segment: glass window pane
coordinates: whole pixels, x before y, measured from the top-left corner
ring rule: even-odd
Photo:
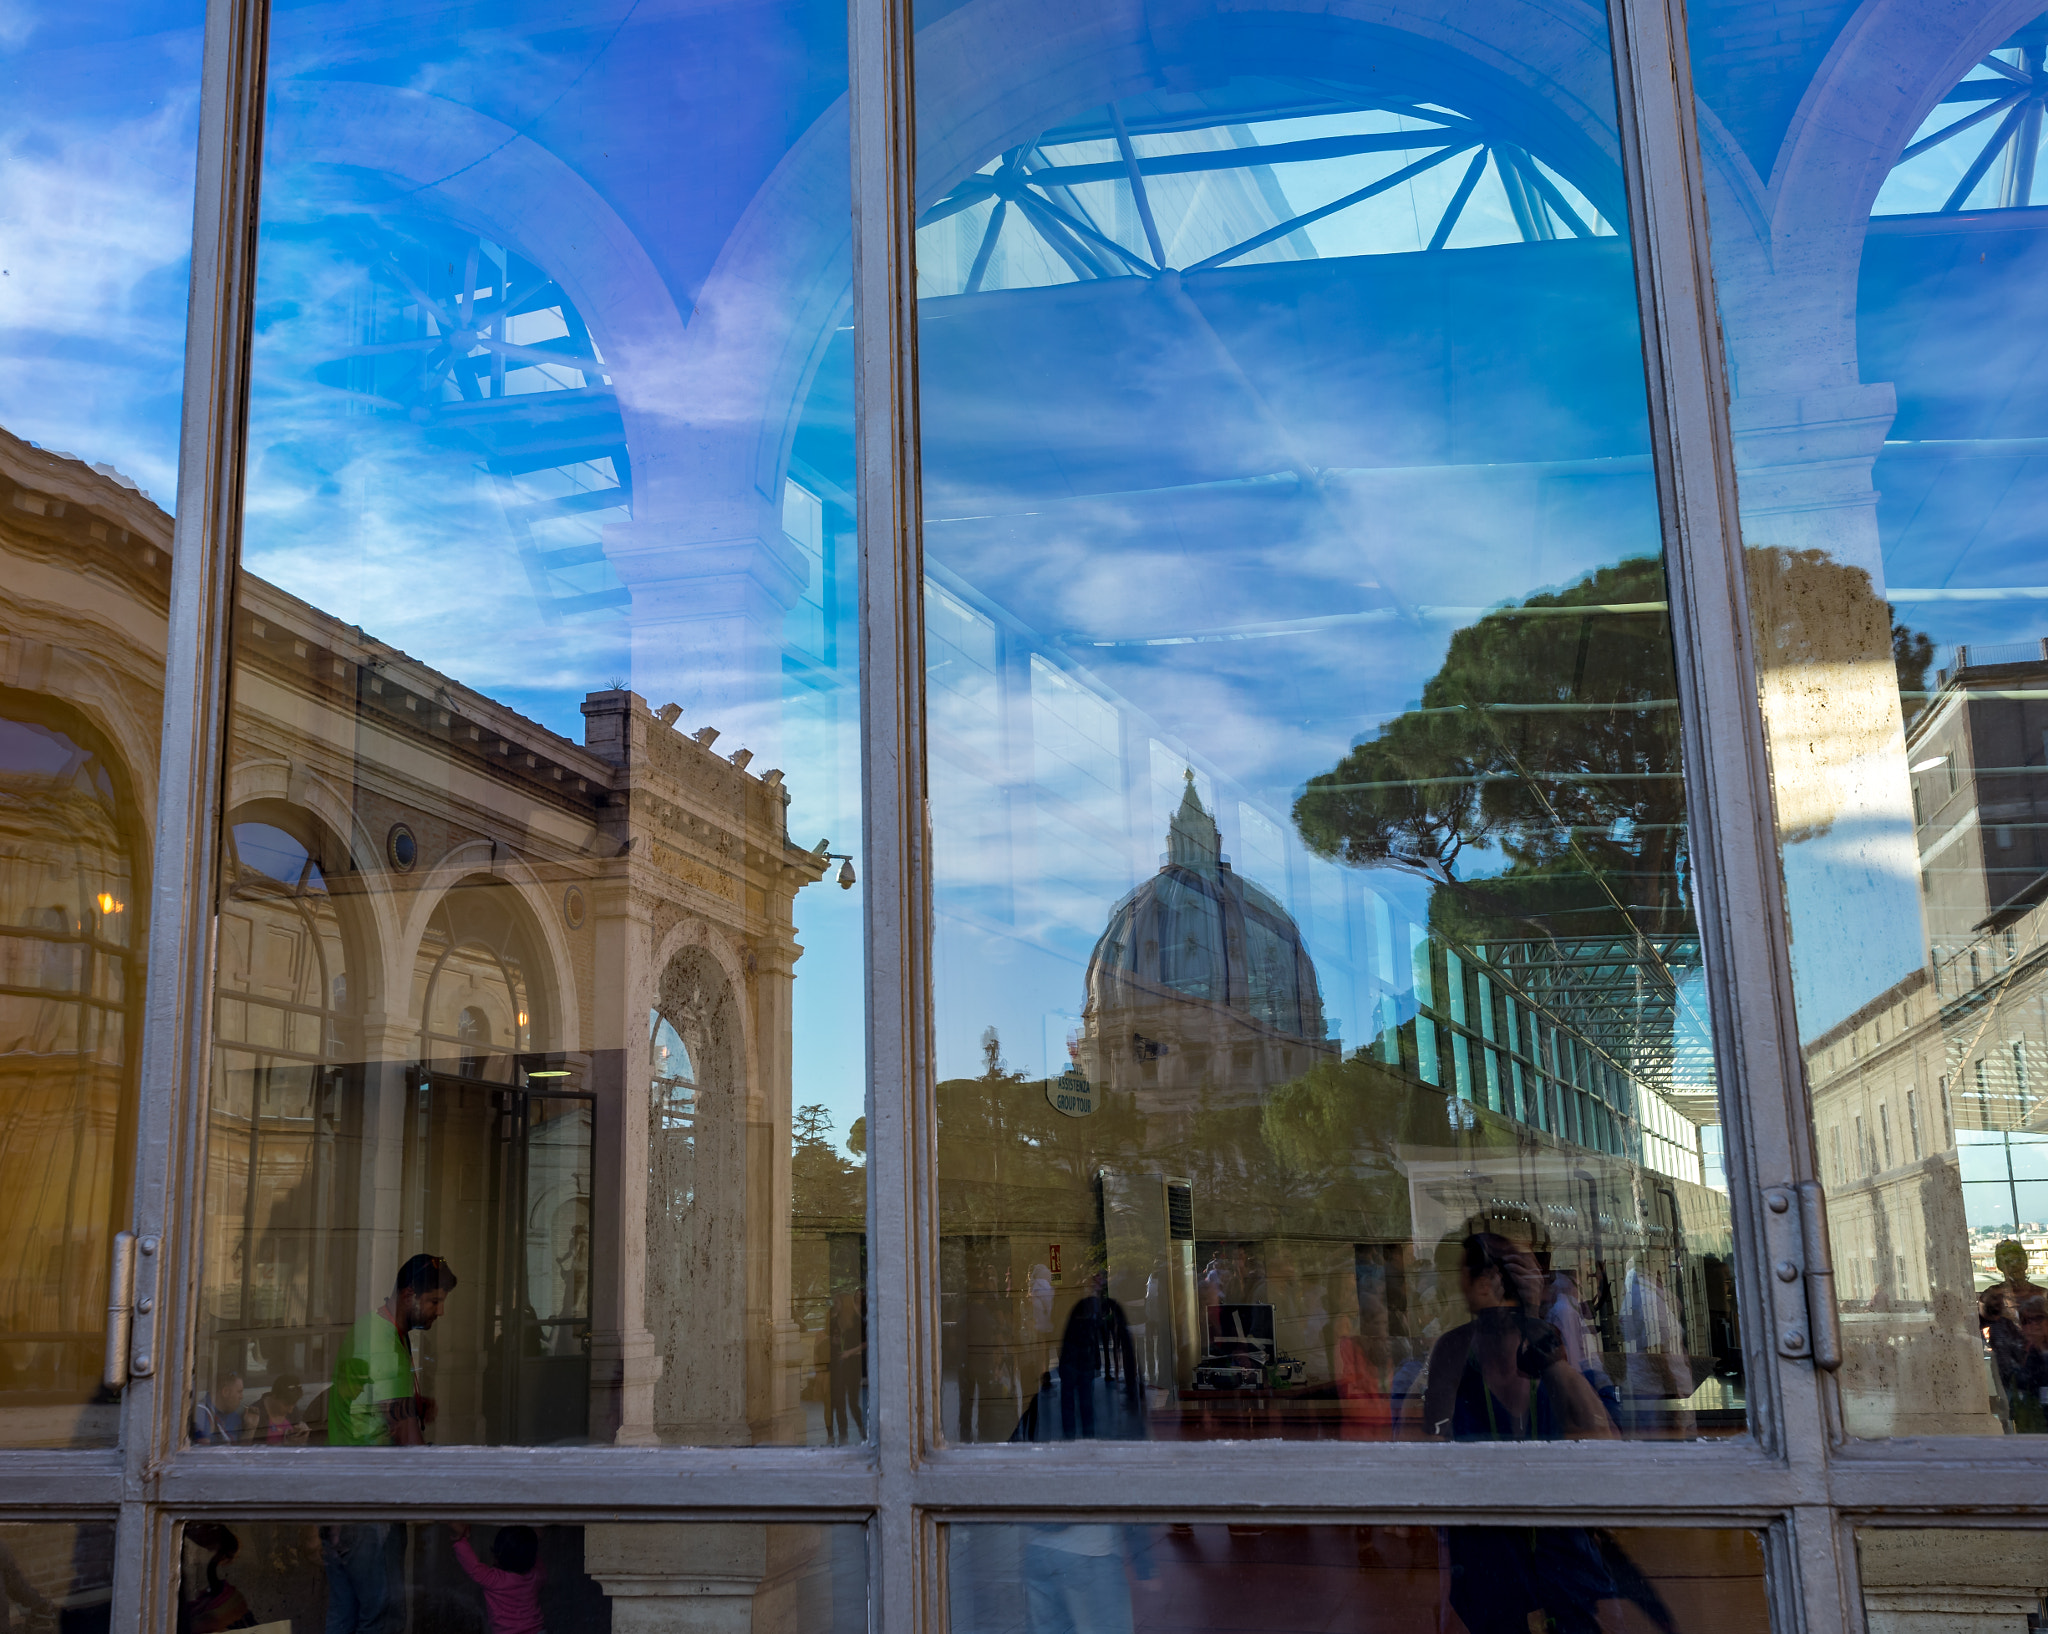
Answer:
[[[2048,923],[2048,578],[2037,523],[2048,474],[2048,406],[2029,350],[2009,337],[2030,328],[2048,269],[2037,168],[2048,21],[1913,0],[1852,31],[1844,11],[1813,11],[1765,36],[1740,0],[1707,0],[1689,12],[1765,728],[1771,755],[1798,1018],[1829,1205],[1847,1359],[1840,1373],[1847,1429],[1860,1436],[1994,1433],[2028,1427],[2005,1406],[2034,1350],[2020,1331],[2048,1257],[2042,1102],[2048,1084],[2044,933]]]
[[[549,1630],[551,1634],[601,1634],[612,1629],[722,1628],[856,1634],[866,1626],[865,1538],[861,1526],[751,1523],[630,1523],[575,1525],[361,1521],[316,1524],[235,1520],[188,1520],[183,1526],[179,1576],[180,1628],[328,1629],[333,1634],[370,1634],[389,1628]]]
[[[114,1442],[119,1400],[100,1388],[112,1237],[129,1219],[138,1053],[177,470],[203,11],[197,0],[15,9],[0,28],[0,70],[9,91],[0,120],[0,629],[0,1191],[0,1446],[86,1447]]]
[[[192,1432],[200,1442],[801,1444],[860,1439],[864,1422],[864,1156],[858,719],[843,8],[762,1],[705,13],[618,3],[565,16],[556,6],[282,8],[272,23],[248,477],[224,831],[204,1298]]]
[[[80,1631],[109,1628],[114,1557],[114,1526],[109,1520],[75,1522],[0,1523],[0,1613],[20,1619],[22,1627]]]
[[[1134,1628],[1204,1634],[1249,1628],[1313,1628],[1340,1632],[1463,1627],[1470,1634],[1525,1634],[1529,1629],[1663,1631],[1667,1634],[1765,1634],[1769,1626],[1759,1537],[1740,1530],[1462,1527],[1458,1526],[1050,1525],[951,1525],[947,1530],[950,1634],[1130,1634]]]
[[[1166,35],[1113,42],[935,2],[919,15],[919,269],[946,1433],[964,1441],[1090,1436],[1375,1438],[1731,1435],[1745,1423],[1724,1179],[1704,1135],[1720,1121],[1688,856],[1673,658],[1606,35],[1598,18],[1506,3],[1453,45],[1424,6],[1392,5],[1370,25],[1321,14],[1248,14],[1195,0]]]

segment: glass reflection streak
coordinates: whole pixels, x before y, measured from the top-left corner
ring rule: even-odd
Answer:
[[[214,1440],[476,1443],[815,1443],[862,1435],[860,1076],[860,895],[822,885],[830,853],[859,850],[849,365],[843,13],[795,2],[684,13],[620,4],[441,12],[438,25],[387,6],[312,6],[279,12],[270,47],[248,478],[227,779],[203,1320],[192,1430]],[[720,152],[679,184],[674,152]]]
[[[1725,1202],[1701,1132],[1719,1121],[1687,858],[1672,660],[1605,38],[1526,6],[1489,7],[1484,25],[1522,76],[1508,86],[1395,11],[1377,29],[1177,4],[1170,60],[1093,54],[987,0],[930,17],[918,35],[920,340],[930,758],[937,880],[940,1171],[949,1431],[966,1441],[1041,1438],[1065,1379],[1074,1314],[1107,1300],[1132,1333],[1152,1436],[1467,1434],[1425,1424],[1431,1369],[1479,1368],[1491,1342],[1441,1349],[1465,1322],[1520,1324],[1564,1374],[1487,1420],[1498,1435],[1730,1433],[1743,1423]],[[985,43],[1014,36],[1038,55],[1003,72],[1026,92],[989,103]],[[1470,1274],[1482,1238],[1514,1262]]]

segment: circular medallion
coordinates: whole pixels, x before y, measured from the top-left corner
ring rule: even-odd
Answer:
[[[389,862],[395,870],[409,873],[417,861],[418,847],[414,834],[404,822],[393,824],[387,835],[386,849]]]
[[[584,894],[579,887],[572,885],[565,890],[562,901],[562,910],[565,921],[571,930],[581,930],[586,918],[586,904]]]

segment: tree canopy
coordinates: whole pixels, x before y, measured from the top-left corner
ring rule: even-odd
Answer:
[[[1453,635],[1444,662],[1414,707],[1353,748],[1333,770],[1312,778],[1293,811],[1302,840],[1315,853],[1345,864],[1399,866],[1436,882],[1431,919],[1460,941],[1536,935],[1571,937],[1666,933],[1691,927],[1683,886],[1684,816],[1675,674],[1662,562],[1646,556],[1602,568],[1573,585],[1490,613]]]

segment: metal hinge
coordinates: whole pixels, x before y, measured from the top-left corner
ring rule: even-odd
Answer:
[[[1827,1227],[1825,1196],[1818,1180],[1769,1187],[1764,1191],[1766,1240],[1769,1249],[1773,1323],[1779,1355],[1809,1361],[1819,1369],[1833,1371],[1841,1364],[1840,1329]]]
[[[148,1377],[155,1371],[154,1337],[159,1239],[125,1230],[116,1234],[113,1246],[102,1380],[108,1389],[123,1389],[133,1378]]]

